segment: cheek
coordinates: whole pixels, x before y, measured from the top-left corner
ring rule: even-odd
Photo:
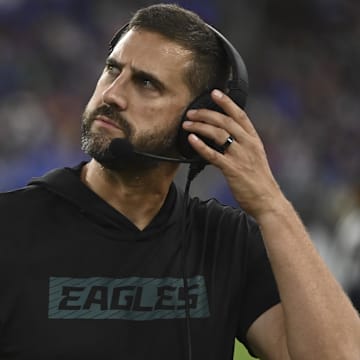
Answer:
[[[166,100],[162,99],[158,101],[154,100],[146,100],[138,98],[133,98],[132,104],[129,104],[129,110],[128,114],[134,125],[138,130],[148,130],[150,131],[155,128],[161,128],[163,127],[169,129],[179,126],[180,120],[188,104],[184,103],[184,99],[179,100],[179,97],[173,97]]]
[[[154,126],[159,123],[163,123],[163,110],[162,106],[158,106],[157,104],[152,103],[148,103],[145,101],[138,100],[136,104],[134,103],[130,104],[133,106],[129,106],[129,118],[133,121],[137,123],[139,127],[149,127]]]
[[[167,101],[169,102],[158,104],[151,104],[142,110],[141,114],[150,120],[156,122],[157,124],[161,124],[165,126],[171,126],[175,121],[179,121],[187,106],[187,104],[179,105],[179,101]]]

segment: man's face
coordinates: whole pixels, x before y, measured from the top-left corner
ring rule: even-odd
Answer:
[[[191,99],[191,93],[185,82],[185,73],[192,60],[190,51],[156,33],[143,30],[131,30],[122,37],[107,60],[105,68],[99,79],[95,90],[83,114],[82,131],[82,149],[87,153],[101,162],[101,157],[113,138],[124,138],[130,141],[136,150],[146,152],[161,154],[170,154],[175,152],[175,140],[181,116]]]

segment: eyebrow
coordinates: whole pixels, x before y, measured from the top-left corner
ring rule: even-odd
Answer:
[[[131,66],[131,69],[133,73],[133,77],[140,79],[144,78],[148,79],[161,91],[165,90],[166,88],[165,84],[156,76],[155,75],[150,73]],[[106,61],[106,65],[109,65],[114,67],[118,69],[123,69],[124,65],[113,58],[109,57]]]

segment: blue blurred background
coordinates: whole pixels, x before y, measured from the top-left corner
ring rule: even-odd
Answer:
[[[354,301],[359,307],[360,251],[360,163],[359,159],[360,129],[360,44],[360,2],[355,0],[219,0],[177,2],[197,12],[207,21],[220,29],[236,46],[247,64],[250,78],[250,95],[247,110],[262,138],[274,173],[287,197],[292,201],[306,224],[318,249],[331,269]],[[24,185],[31,177],[40,175],[51,168],[75,164],[86,158],[79,150],[80,116],[93,90],[104,63],[109,39],[137,8],[156,2],[135,0],[0,0],[0,190],[5,191]],[[194,182],[191,193],[200,197],[215,196],[225,203],[236,205],[218,170],[208,167]],[[185,169],[181,168],[177,180],[184,183]]]

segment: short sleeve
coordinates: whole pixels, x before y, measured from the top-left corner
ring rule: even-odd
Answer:
[[[247,245],[245,282],[244,283],[239,320],[238,324],[237,335],[238,340],[247,346],[246,335],[248,330],[251,325],[259,316],[272,307],[280,302],[280,298],[275,280],[267,254],[260,231],[257,225],[253,223],[249,236]]]

